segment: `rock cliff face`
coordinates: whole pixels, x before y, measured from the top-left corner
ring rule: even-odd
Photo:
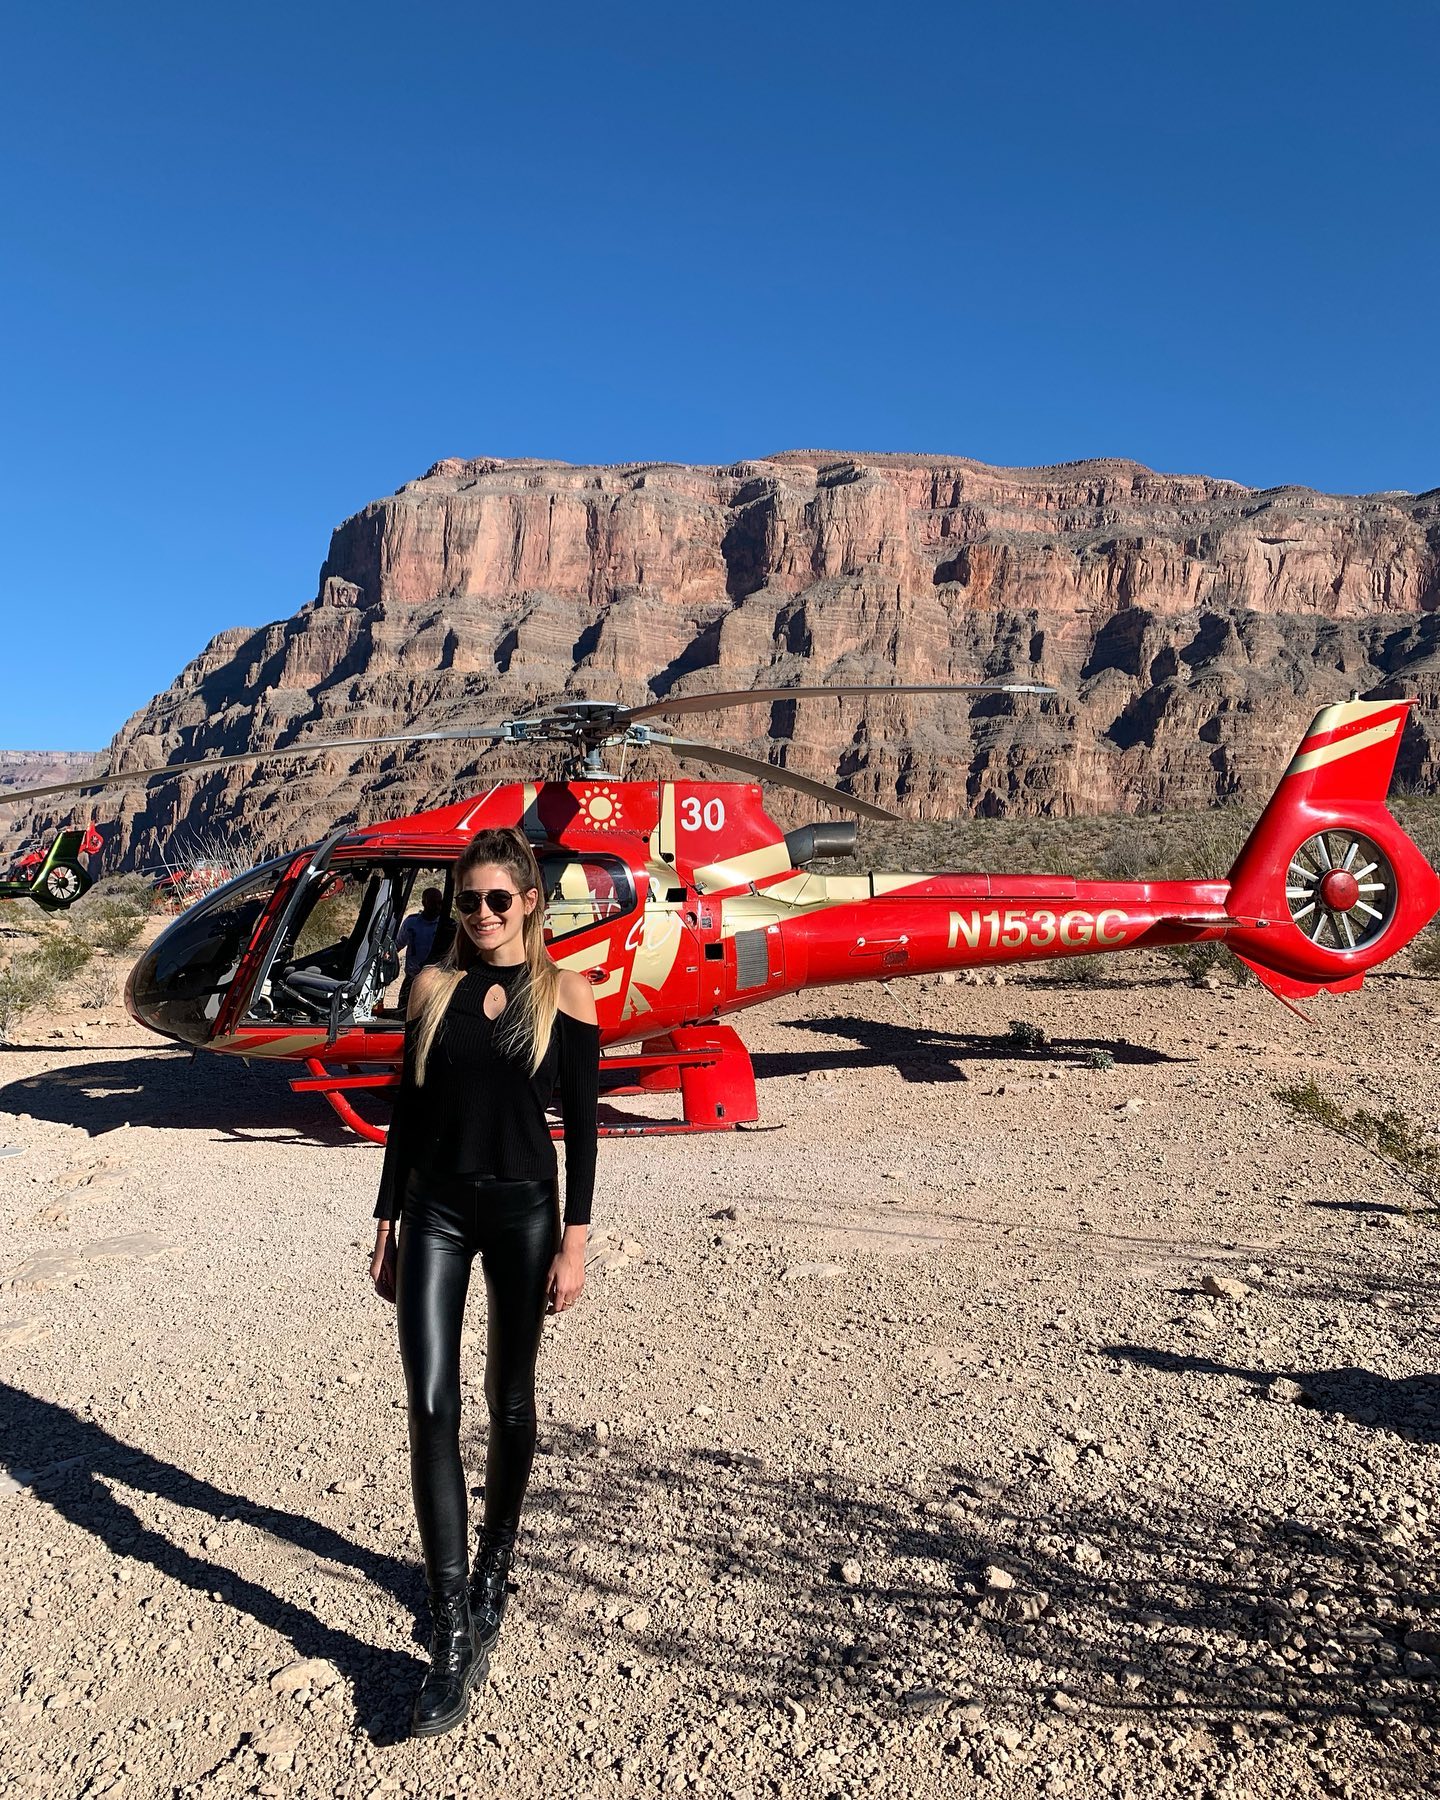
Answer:
[[[224,632],[116,736],[111,752],[129,767],[329,735],[498,719],[563,696],[643,700],[701,690],[808,681],[942,682],[1010,677],[1054,684],[1057,700],[921,696],[797,701],[687,720],[685,727],[926,818],[965,814],[1084,813],[1262,800],[1317,706],[1355,693],[1416,695],[1422,704],[1402,747],[1399,779],[1431,789],[1440,774],[1440,492],[1338,498],[1292,487],[1257,492],[1227,481],[1161,474],[1118,459],[1021,470],[937,457],[796,452],[722,468],[448,459],[335,530],[315,599],[276,624]],[[412,811],[499,775],[556,766],[512,747],[453,746],[358,753],[189,778],[96,801],[96,816],[121,821],[110,843],[130,861],[156,857],[178,829],[237,825],[265,847],[307,840],[330,824]],[[787,824],[823,810],[777,793],[773,812]],[[675,765],[630,757],[626,774],[673,772]]]

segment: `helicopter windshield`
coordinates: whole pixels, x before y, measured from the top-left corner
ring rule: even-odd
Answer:
[[[190,907],[154,941],[132,970],[125,992],[129,1009],[140,1022],[160,1033],[198,1046],[208,1042],[225,995],[252,940],[256,926],[295,854],[290,853],[256,866]]]

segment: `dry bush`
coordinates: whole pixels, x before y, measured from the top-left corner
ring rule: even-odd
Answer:
[[[1416,939],[1412,952],[1412,967],[1418,973],[1430,976],[1440,974],[1440,926],[1431,925]]]
[[[113,954],[121,954],[133,946],[155,909],[155,895],[150,883],[143,877],[132,875],[110,877],[98,884],[77,902],[71,913],[73,925],[91,947]]]
[[[92,914],[88,929],[91,940],[95,947],[112,954],[120,954],[131,948],[144,929],[146,915],[118,908],[108,908]]]
[[[12,1041],[11,1035],[14,1028],[27,1013],[49,1003],[54,998],[56,979],[37,953],[14,956],[0,975],[0,1041]]]
[[[1224,945],[1217,941],[1202,941],[1161,947],[1160,953],[1167,962],[1178,967],[1192,985],[1199,985],[1209,976],[1217,973],[1227,954]]]
[[[1297,1116],[1366,1151],[1432,1207],[1440,1200],[1440,1144],[1405,1114],[1394,1107],[1378,1114],[1359,1108],[1348,1111],[1310,1076],[1305,1082],[1274,1090],[1274,1095]]]
[[[88,965],[84,972],[78,987],[79,1003],[84,1010],[102,1011],[113,1002],[119,990],[118,974],[113,963],[106,958],[97,958]]]
[[[56,984],[64,984],[70,981],[84,969],[93,955],[92,945],[69,930],[61,930],[45,938],[36,953],[40,965]]]
[[[272,853],[242,827],[229,829],[199,830],[177,839],[160,861],[164,875],[172,878],[169,893],[152,893],[152,903],[167,911],[183,910],[266,858]]]

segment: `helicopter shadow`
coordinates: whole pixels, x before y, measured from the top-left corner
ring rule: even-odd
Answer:
[[[0,1110],[75,1127],[94,1137],[125,1125],[193,1129],[248,1142],[271,1140],[314,1147],[353,1144],[356,1140],[318,1096],[296,1095],[288,1085],[295,1066],[181,1051],[162,1050],[126,1059],[82,1060],[0,1085]]]
[[[856,1016],[782,1021],[788,1029],[846,1039],[847,1049],[751,1052],[756,1078],[776,1077],[832,1068],[889,1066],[907,1081],[938,1083],[969,1080],[965,1062],[1027,1062],[1083,1065],[1087,1057],[1097,1051],[1107,1052],[1117,1065],[1149,1065],[1189,1060],[1115,1038],[1050,1040],[1037,1045],[1020,1044],[1006,1034],[962,1033],[908,1025],[901,1026]]]

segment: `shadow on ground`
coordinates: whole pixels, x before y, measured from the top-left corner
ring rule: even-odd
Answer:
[[[1019,1043],[1006,1034],[959,1033],[921,1026],[891,1024],[855,1016],[783,1021],[787,1029],[845,1039],[849,1047],[832,1051],[816,1049],[751,1053],[757,1079],[828,1069],[890,1066],[905,1080],[932,1082],[959,1081],[969,1078],[961,1065],[970,1062],[1027,1062],[1084,1066],[1097,1051],[1108,1054],[1117,1065],[1167,1064],[1195,1060],[1117,1039],[1060,1039],[1037,1044]]]
[[[1359,1425],[1402,1433],[1417,1442],[1440,1443],[1440,1374],[1390,1377],[1354,1366],[1312,1370],[1247,1368],[1200,1356],[1137,1345],[1110,1345],[1103,1352],[1115,1359],[1168,1373],[1208,1375],[1245,1384],[1264,1394],[1279,1377],[1297,1382],[1305,1392],[1298,1405],[1345,1418]]]
[[[122,1125],[190,1128],[254,1141],[270,1133],[286,1142],[328,1145],[355,1141],[320,1096],[293,1094],[288,1077],[305,1072],[295,1066],[209,1053],[161,1049],[120,1059],[85,1060],[81,1055],[60,1067],[0,1085],[0,1109],[81,1128],[93,1137]],[[377,1120],[389,1111],[377,1102]]]
[[[1222,1731],[1230,1749],[1316,1726],[1345,1733],[1352,1762],[1386,1763],[1397,1793],[1419,1785],[1406,1720],[1432,1716],[1432,1683],[1405,1669],[1404,1634],[1435,1608],[1432,1576],[1408,1549],[1275,1517],[1258,1497],[1221,1509],[1179,1488],[1084,1495],[1037,1472],[1007,1485],[959,1463],[941,1472],[928,1495],[824,1465],[784,1469],[742,1451],[664,1447],[551,1425],[541,1437],[516,1564],[520,1616],[539,1637],[558,1632],[585,1659],[606,1648],[652,1661],[696,1695],[771,1704],[776,1696],[850,1698],[894,1718],[972,1698],[1000,1717],[1060,1688],[1095,1726],[1125,1724],[1144,1742],[1164,1742],[1181,1722],[1202,1751]],[[117,1490],[130,1488],[216,1519],[240,1519],[308,1556],[338,1563],[420,1610],[424,1589],[418,1565],[358,1543],[342,1531],[217,1485],[15,1386],[0,1386],[0,1424],[9,1474],[26,1488],[7,1504],[46,1506],[111,1550],[192,1589],[197,1607],[218,1602],[281,1633],[300,1657],[327,1657],[353,1685],[359,1715],[382,1741],[398,1736],[422,1667],[410,1654],[380,1648],[145,1524]],[[467,1466],[483,1467],[482,1448],[468,1442]],[[67,1579],[59,1558],[42,1579]]]
[[[342,1533],[283,1508],[256,1502],[123,1441],[96,1423],[8,1384],[0,1384],[0,1439],[6,1473],[40,1503],[104,1544],[114,1555],[142,1563],[192,1591],[197,1610],[218,1602],[278,1632],[294,1646],[296,1657],[326,1657],[353,1686],[359,1717],[368,1720],[392,1711],[395,1692],[417,1685],[423,1668],[403,1652],[381,1650],[323,1621],[312,1611],[180,1544],[142,1521],[117,1489],[129,1488],[220,1521],[235,1518],[310,1556],[348,1566],[413,1608],[423,1603],[424,1585],[418,1569],[392,1555],[358,1546]],[[62,1557],[43,1565],[51,1580],[66,1579]],[[404,1735],[396,1718],[391,1736]],[[92,1564],[82,1579],[92,1580]]]

